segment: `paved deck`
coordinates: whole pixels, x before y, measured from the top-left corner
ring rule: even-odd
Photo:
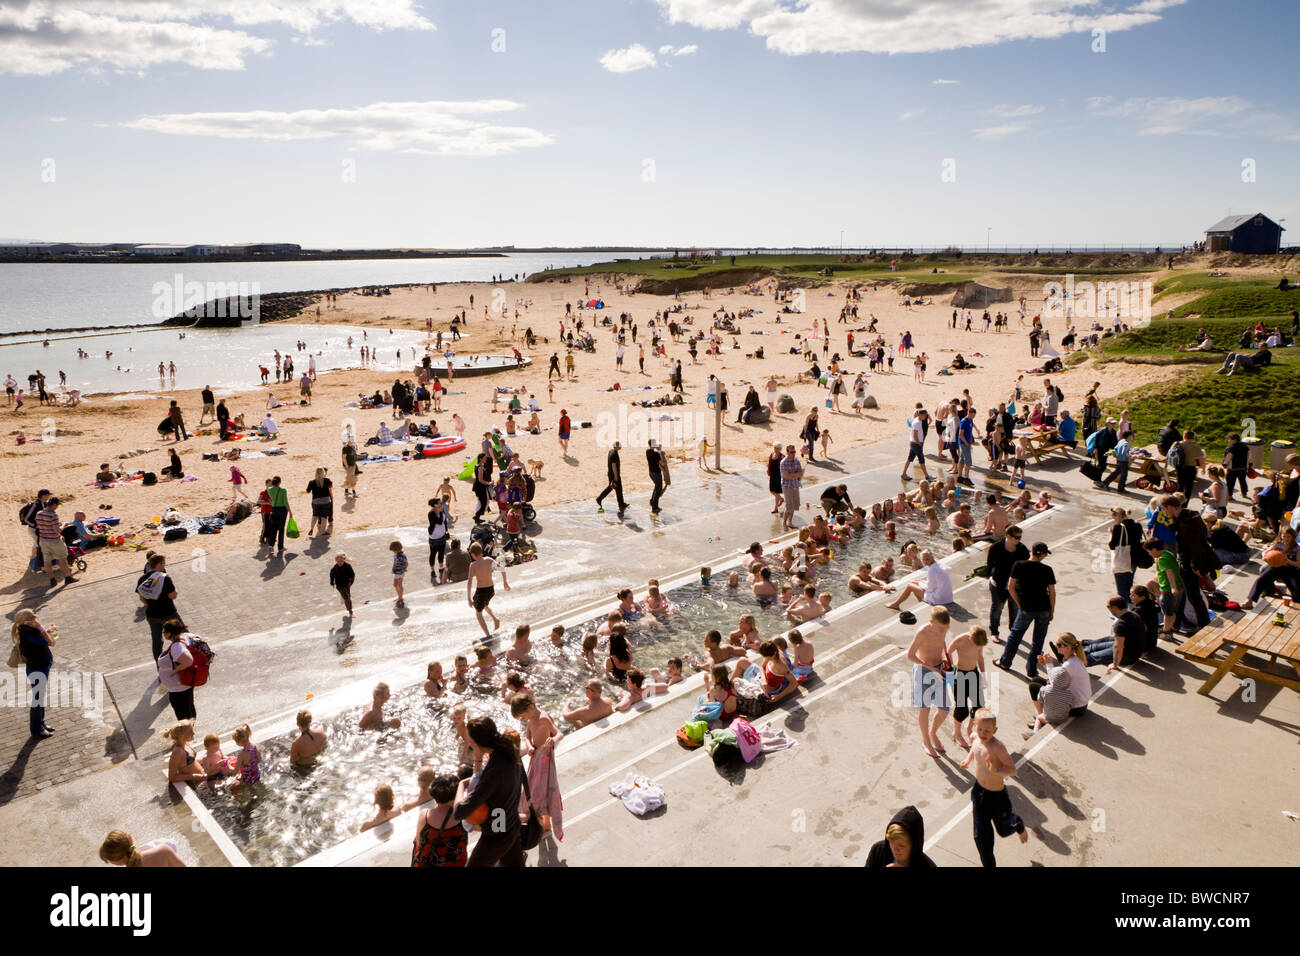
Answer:
[[[776,718],[801,744],[728,775],[670,742],[687,706],[673,701],[602,734],[574,735],[558,755],[566,802],[567,840],[543,854],[543,862],[619,864],[718,863],[857,863],[897,807],[912,802],[922,809],[939,862],[972,862],[966,777],[953,760],[923,757],[908,696],[895,682],[907,673],[901,654],[911,634],[875,601],[817,633],[819,683]],[[1299,769],[1300,697],[1262,686],[1255,701],[1241,701],[1236,680],[1222,683],[1215,702],[1192,694],[1204,671],[1164,650],[1103,690],[1090,716],[1026,744],[1019,736],[1033,710],[1016,677],[999,673],[1001,735],[1015,755],[1028,755],[1012,797],[1037,837],[1025,848],[1001,840],[997,851],[1006,863],[1282,863],[1290,796],[1285,784]],[[202,725],[224,730],[248,720],[258,733],[281,726],[305,702],[319,713],[363,701],[374,681],[413,682],[432,658],[445,659],[480,638],[459,586],[418,588],[425,553],[422,528],[397,530],[412,552],[408,614],[393,612],[387,545],[393,530],[335,536],[333,543],[300,541],[284,561],[257,555],[255,523],[227,530],[248,538],[248,553],[195,560],[190,554],[201,537],[169,552],[181,612],[218,652],[211,683],[197,694]],[[0,849],[0,864],[87,863],[102,833],[116,826],[177,840],[192,862],[221,863],[217,849],[163,784],[161,729],[171,722],[171,712],[155,685],[146,626],[135,611],[131,576],[22,597],[62,627],[57,665],[104,674],[106,708],[98,718],[63,708],[49,714],[60,735],[38,744],[28,742],[23,708],[0,710],[0,822],[36,812],[67,837],[52,847]],[[682,473],[665,498],[665,520],[650,523],[642,494],[623,523],[581,504],[542,513],[542,560],[510,573],[516,589],[493,603],[505,625],[566,615],[587,602],[607,601],[618,585],[714,562],[778,531],[761,475],[689,476]],[[1097,555],[1101,531],[1054,549],[1064,621],[1082,637],[1101,636],[1110,579]],[[1059,542],[1101,523],[1114,496],[1097,494],[1063,462],[1042,468],[1036,483],[1069,501],[1031,536]],[[898,448],[857,449],[818,477],[848,481],[854,500],[871,500],[897,489]],[[652,820],[636,820],[605,792],[628,768],[665,781],[670,806]],[[332,551],[346,548],[357,570],[358,615],[348,628],[326,579]],[[360,864],[406,863],[410,841],[356,856]],[[958,597],[974,619],[986,615],[987,589],[977,578]],[[701,859],[698,832],[706,817],[716,845]],[[708,811],[735,801],[747,804],[743,815]],[[1248,582],[1236,577],[1226,589],[1243,592]]]

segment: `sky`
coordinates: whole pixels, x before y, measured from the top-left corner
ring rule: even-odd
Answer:
[[[1262,212],[1300,231],[1300,109],[1295,104],[1295,8],[1288,0],[475,0],[0,0],[0,236],[33,240],[169,242],[286,241],[314,248],[626,245],[657,246],[983,247],[1145,245],[1192,242],[1225,214]]]

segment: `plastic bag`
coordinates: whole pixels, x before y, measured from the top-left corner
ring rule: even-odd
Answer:
[[[296,519],[290,518],[287,524],[285,533],[288,538],[295,539],[300,536],[299,528]]]

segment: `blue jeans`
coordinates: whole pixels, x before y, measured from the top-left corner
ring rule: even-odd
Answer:
[[[1024,634],[1032,623],[1034,628],[1032,641],[1026,671],[1031,678],[1037,676],[1037,657],[1043,650],[1050,622],[1048,611],[1026,611],[1021,609],[1015,617],[1000,663],[1005,667],[1011,667]]]
[[[1007,618],[1013,625],[1018,612],[1018,607],[1005,586],[1000,587],[990,579],[989,584],[990,599],[989,628],[991,635],[998,636],[1003,615],[1003,608],[1007,608]]]
[[[1086,665],[1090,667],[1100,664],[1111,664],[1114,658],[1114,649],[1115,639],[1110,637],[1100,639],[1083,641],[1082,645],[1085,653]]]
[[[29,731],[31,735],[36,736],[45,728],[45,708],[48,692],[49,667],[35,668],[29,665],[26,669],[32,693],[29,712]]]

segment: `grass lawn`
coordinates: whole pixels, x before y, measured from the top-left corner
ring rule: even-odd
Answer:
[[[617,273],[666,280],[676,277],[695,277],[737,269],[765,269],[814,279],[822,268],[829,267],[834,270],[834,278],[900,279],[917,282],[944,282],[967,281],[976,275],[972,270],[952,271],[953,262],[933,260],[906,262],[898,271],[890,272],[888,260],[853,263],[841,263],[838,255],[824,254],[788,255],[757,254],[735,256],[734,265],[729,257],[711,257],[697,260],[671,259],[628,260],[600,263],[585,267],[558,269],[535,273],[530,279],[542,280],[555,277]],[[930,273],[935,268],[948,271]]]
[[[1163,295],[1169,294],[1199,292],[1204,294],[1174,309],[1174,317],[1179,318],[1191,315],[1199,315],[1207,319],[1213,318],[1286,315],[1291,308],[1300,308],[1300,290],[1283,291],[1276,288],[1277,282],[1271,279],[1234,279],[1230,277],[1212,277],[1205,273],[1188,273],[1162,279],[1156,283],[1153,304],[1158,303]]]
[[[1225,353],[1238,349],[1238,339],[1243,330],[1253,327],[1260,318],[1234,318],[1198,319],[1154,319],[1149,326],[1104,339],[1092,352],[1095,362],[1126,361],[1138,364],[1221,363]],[[1204,328],[1214,341],[1217,351],[1209,353],[1181,353],[1177,346],[1191,344],[1199,328]],[[1264,317],[1265,325],[1270,326],[1280,323],[1289,331],[1289,320],[1283,315]]]
[[[1253,423],[1253,433],[1267,444],[1275,440],[1300,441],[1300,424],[1294,411],[1300,406],[1300,349],[1275,349],[1273,365],[1260,372],[1250,374],[1220,375],[1213,369],[1191,372],[1172,381],[1138,387],[1103,403],[1105,413],[1118,418],[1121,411],[1128,409],[1133,420],[1137,445],[1155,442],[1159,428],[1171,419],[1178,419],[1181,428],[1194,430],[1210,464],[1219,462],[1226,447],[1226,435],[1235,430],[1248,437]]]

